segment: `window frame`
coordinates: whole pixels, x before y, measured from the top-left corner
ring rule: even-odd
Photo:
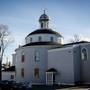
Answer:
[[[35,53],[35,62],[39,62],[40,60],[40,52],[36,50]]]
[[[25,78],[24,77],[25,75],[24,71],[24,68],[21,68],[21,77]]]
[[[38,38],[39,43],[40,42],[42,41],[42,37],[40,35]]]
[[[42,29],[44,24],[42,23],[41,23],[41,27]]]
[[[12,75],[11,74],[10,79],[14,79],[14,75]]]
[[[38,68],[34,68],[34,77],[37,79],[41,78],[40,77],[40,69]]]
[[[30,38],[30,43],[31,43],[33,39],[32,38],[31,36]]]
[[[23,51],[21,54],[21,62],[24,63],[25,61],[25,55]]]
[[[51,36],[50,39],[51,43],[52,42],[54,41],[54,37]]]
[[[85,61],[88,60],[88,52],[87,47],[86,49],[85,47],[81,49],[81,59]],[[86,52],[86,56],[83,52],[83,50],[87,50],[84,52]]]

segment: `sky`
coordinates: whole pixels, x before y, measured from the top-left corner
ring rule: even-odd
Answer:
[[[74,34],[76,34],[80,36],[82,40],[86,40],[90,41],[90,0],[0,0],[0,24],[8,25],[10,31],[14,39],[15,39],[14,42],[9,45],[5,51],[5,57],[8,57],[11,61],[12,57],[12,54],[15,53],[15,50],[18,46],[23,44],[25,40],[24,40],[27,35],[34,30],[39,28],[39,23],[38,21],[41,14],[43,14],[43,10],[46,10],[46,14],[49,16],[50,20],[50,25],[49,27],[58,32],[64,37],[64,42],[67,43],[72,38]]]

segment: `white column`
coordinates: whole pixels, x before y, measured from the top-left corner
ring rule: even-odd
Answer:
[[[48,84],[47,81],[47,71],[46,74],[46,86]]]

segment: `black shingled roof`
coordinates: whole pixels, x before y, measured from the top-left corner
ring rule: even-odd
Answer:
[[[57,47],[57,48],[67,47],[67,46],[76,45],[76,44],[82,44],[82,43],[90,43],[90,42],[87,41],[74,42],[75,43],[61,44],[56,42],[32,42],[32,43],[29,43],[22,46],[22,47],[26,47],[26,46],[37,46],[37,45],[58,45],[59,47]],[[56,48],[56,47],[55,48]]]
[[[22,46],[22,47],[29,46],[42,45],[62,45],[60,43],[52,42],[34,42],[27,44]]]
[[[58,71],[54,68],[51,68],[46,71],[47,72],[56,72]]]
[[[90,42],[86,41],[81,41],[77,42],[69,43],[62,45],[65,46],[73,45],[85,43],[90,43]]]
[[[41,15],[39,19],[39,21],[44,21],[42,20],[47,21],[49,20],[49,18],[45,13]]]
[[[54,48],[50,48],[53,49],[62,48],[69,47],[75,45],[76,45],[80,44],[78,45],[86,43],[90,43],[90,42],[86,41],[81,41],[77,42],[70,43],[64,44],[60,44],[62,45]]]
[[[3,70],[1,71],[15,71],[15,66],[12,66]]]
[[[27,36],[27,37],[31,35],[38,34],[56,34],[58,36],[62,37],[58,32],[54,31],[51,29],[38,29],[32,32],[28,35]]]

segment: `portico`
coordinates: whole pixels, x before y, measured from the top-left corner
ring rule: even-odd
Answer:
[[[57,70],[53,68],[51,68],[47,70],[46,73],[46,85],[51,85],[55,84],[55,77],[57,73]]]

